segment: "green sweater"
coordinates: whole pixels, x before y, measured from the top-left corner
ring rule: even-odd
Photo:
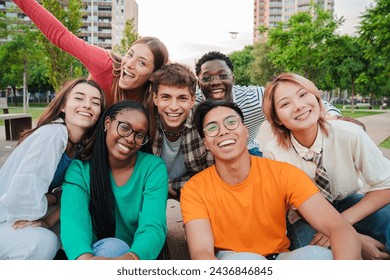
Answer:
[[[131,251],[135,253],[143,260],[156,259],[164,244],[167,232],[166,217],[166,207],[168,192],[168,174],[163,160],[159,157],[139,151],[137,155],[137,160],[131,177],[125,185],[118,187],[111,174],[111,182],[116,202],[115,214],[116,220],[116,232],[115,237],[125,241],[129,246]],[[96,237],[93,233],[91,217],[88,208],[90,197],[90,165],[88,161],[74,160],[67,170],[61,201],[61,240],[68,258],[75,259],[84,253],[93,253],[91,247],[93,243],[97,241]]]

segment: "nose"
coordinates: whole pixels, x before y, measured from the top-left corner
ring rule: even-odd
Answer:
[[[178,109],[178,105],[177,100],[173,98],[170,103],[169,106],[171,110],[176,110]]]
[[[221,78],[220,80],[219,76],[215,75],[216,76],[211,76],[211,79],[210,84],[220,84],[221,82]]]
[[[84,101],[83,107],[86,108],[91,108],[91,103],[93,102],[89,99],[87,97]]]
[[[303,103],[298,100],[294,100],[293,103],[294,107],[294,111],[299,111],[304,107]]]
[[[132,130],[131,134],[125,137],[122,137],[129,143],[133,143],[134,145],[135,141],[135,132],[133,131]]]
[[[124,67],[133,68],[134,68],[135,60],[135,58],[133,57],[129,57],[127,61],[125,62]]]

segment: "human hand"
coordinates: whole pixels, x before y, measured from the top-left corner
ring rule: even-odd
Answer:
[[[176,193],[178,192],[174,191],[170,186],[168,190],[169,191],[168,196],[168,197],[173,199],[177,199],[178,194]]]
[[[359,236],[362,242],[362,255],[363,259],[368,260],[389,260],[390,258],[390,254],[386,252],[386,249],[384,244],[367,235],[359,234]]]
[[[29,221],[25,220],[18,220],[20,221],[16,221],[13,225],[14,230],[15,229],[19,229],[24,228],[29,226],[34,227],[38,227],[49,228],[48,224],[46,223],[42,220]]]
[[[329,238],[325,235],[319,232],[317,232],[314,236],[314,237],[310,243],[310,245],[315,245],[324,247],[329,248],[330,246],[330,242]]]

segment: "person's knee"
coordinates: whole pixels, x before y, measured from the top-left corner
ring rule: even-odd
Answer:
[[[122,255],[128,251],[130,247],[129,247],[127,243],[117,238],[105,238],[96,242],[92,245],[92,249],[94,253],[94,255],[98,256],[109,257],[116,257]]]
[[[52,260],[55,256],[59,248],[59,241],[57,235],[51,231],[47,229],[43,228],[30,228],[31,234],[28,239],[21,242],[14,248],[10,252],[9,259],[31,260]]]

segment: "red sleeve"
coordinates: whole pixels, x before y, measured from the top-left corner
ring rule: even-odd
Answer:
[[[79,60],[88,70],[94,79],[102,88],[107,96],[108,100],[111,100],[111,87],[113,79],[112,70],[113,65],[110,57],[105,49],[89,44],[72,33],[48,11],[35,0],[12,0],[31,20],[40,30],[46,38],[56,46]]]

